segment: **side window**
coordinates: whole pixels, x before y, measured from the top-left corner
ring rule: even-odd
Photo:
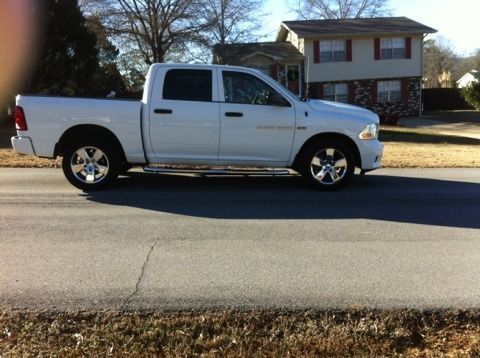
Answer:
[[[329,83],[324,85],[324,99],[327,100],[340,102],[347,103],[348,101],[348,85],[345,83],[341,83],[331,84]]]
[[[267,84],[256,77],[246,73],[227,71],[223,71],[223,79],[225,102],[230,103],[246,104],[269,105],[272,96],[282,96]]]
[[[211,70],[172,69],[167,72],[165,76],[163,92],[163,99],[190,101],[197,101],[212,102],[212,74]]]
[[[401,101],[401,84],[400,80],[394,80],[392,81],[379,81],[378,84],[378,90],[377,88],[378,94],[377,99],[379,103],[393,102],[397,102]]]
[[[327,40],[325,41],[320,41],[320,56],[321,62],[337,62],[346,61],[346,40]]]
[[[405,38],[382,38],[380,43],[381,53],[381,59],[398,59],[405,58],[405,51],[406,45]]]

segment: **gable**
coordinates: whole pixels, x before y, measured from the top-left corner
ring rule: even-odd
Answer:
[[[255,57],[264,62],[268,61],[271,63],[281,63],[287,61],[303,61],[304,57],[294,45],[289,42],[259,42],[257,43],[243,43],[220,45],[215,45],[213,50],[214,56],[214,63],[227,64],[232,65],[245,63],[246,61],[251,62]]]
[[[249,54],[241,58],[240,58],[239,62],[246,66],[250,66],[253,65],[257,66],[268,65],[274,64],[281,60],[281,58],[266,54],[259,52],[254,52],[256,53]]]

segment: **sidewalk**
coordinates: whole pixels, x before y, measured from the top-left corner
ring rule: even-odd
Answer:
[[[430,130],[446,135],[451,135],[471,138],[480,139],[480,121],[477,123],[470,121],[460,121],[456,122],[443,120],[439,117],[435,119],[433,115],[428,115],[428,119],[424,117],[419,118],[417,117],[404,117],[399,120],[399,125],[404,127],[413,128],[418,128]]]

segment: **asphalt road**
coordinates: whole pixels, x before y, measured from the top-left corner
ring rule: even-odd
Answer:
[[[59,169],[0,169],[0,307],[52,309],[190,309],[270,307],[299,308],[341,308],[355,306],[432,308],[437,307],[480,307],[480,169],[396,170],[380,170],[364,177],[356,176],[351,186],[335,193],[315,192],[303,187],[297,177],[259,178],[202,178],[135,173],[120,179],[118,185],[109,191],[87,194],[77,190],[67,183]]]

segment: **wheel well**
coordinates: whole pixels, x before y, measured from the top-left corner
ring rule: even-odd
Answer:
[[[349,137],[345,135],[338,133],[320,133],[309,138],[303,145],[296,155],[292,168],[294,169],[298,167],[300,160],[305,149],[309,147],[312,143],[320,141],[323,139],[335,139],[341,141],[347,145],[351,149],[354,156],[356,166],[361,168],[361,158],[359,150],[355,142]]]
[[[98,125],[79,125],[70,128],[66,131],[63,134],[56,145],[55,144],[54,156],[62,156],[64,152],[65,146],[68,143],[76,139],[89,136],[93,136],[104,139],[108,140],[115,148],[119,154],[122,162],[126,162],[126,157],[122,145],[118,139],[110,130]]]

